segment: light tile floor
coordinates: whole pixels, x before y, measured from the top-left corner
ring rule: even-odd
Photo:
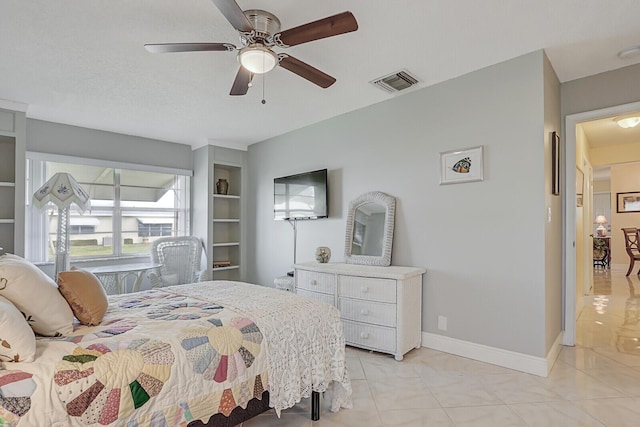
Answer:
[[[310,405],[308,399],[283,413],[279,419],[272,410],[244,423],[242,427],[379,426],[488,426],[492,427],[513,426],[567,427],[590,426],[607,427],[640,426],[640,278],[635,275],[625,278],[625,270],[596,270],[593,296],[586,297],[586,307],[577,321],[577,347],[564,347],[549,376],[544,378],[424,348],[410,351],[402,362],[395,362],[394,357],[347,347],[348,365],[353,387],[353,409],[331,413],[323,400],[320,421],[310,421]]]

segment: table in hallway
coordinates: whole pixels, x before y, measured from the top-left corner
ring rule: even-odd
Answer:
[[[122,293],[128,292],[125,288],[127,276],[135,276],[135,281],[130,292],[135,292],[139,291],[143,276],[146,272],[162,267],[161,263],[132,263],[130,264],[122,264],[102,266],[100,267],[86,268],[86,270],[94,274],[101,282],[107,294]]]

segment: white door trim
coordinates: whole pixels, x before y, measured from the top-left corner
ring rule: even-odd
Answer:
[[[564,307],[563,320],[564,324],[563,345],[574,346],[576,339],[576,287],[576,250],[575,246],[576,236],[576,196],[575,192],[576,146],[576,125],[583,122],[590,121],[640,111],[640,101],[607,108],[569,115],[565,119],[565,160],[564,164],[565,174],[565,184],[563,202],[564,214],[563,266],[564,274],[563,287]]]

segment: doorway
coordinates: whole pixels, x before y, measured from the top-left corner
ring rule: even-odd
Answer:
[[[585,243],[583,237],[577,235],[577,210],[578,196],[576,190],[576,178],[579,173],[576,160],[576,151],[578,137],[577,132],[577,125],[586,122],[619,116],[630,113],[640,111],[640,102],[636,102],[567,116],[565,120],[565,137],[566,141],[564,162],[565,178],[563,205],[564,214],[563,267],[564,276],[563,281],[563,303],[564,307],[563,320],[563,345],[574,346],[576,341],[576,320],[579,313],[584,285],[584,275],[577,272],[577,254],[584,256]],[[583,249],[577,248],[577,243],[581,244]],[[591,215],[590,209],[585,215]],[[578,279],[582,282],[578,284]]]

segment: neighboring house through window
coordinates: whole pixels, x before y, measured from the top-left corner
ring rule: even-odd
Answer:
[[[29,196],[57,172],[69,172],[89,194],[92,206],[83,214],[73,204],[70,213],[70,253],[72,259],[131,256],[138,254],[148,254],[152,242],[159,237],[189,235],[190,177],[191,171],[120,163],[38,153],[28,153],[27,176],[27,189]],[[27,235],[26,250],[27,258],[35,262],[53,261],[57,229],[58,210],[54,205],[41,210],[31,206],[31,197],[27,199]]]
[[[161,236],[172,236],[173,230],[173,223],[171,219],[159,218],[138,218],[138,236],[142,237]]]

